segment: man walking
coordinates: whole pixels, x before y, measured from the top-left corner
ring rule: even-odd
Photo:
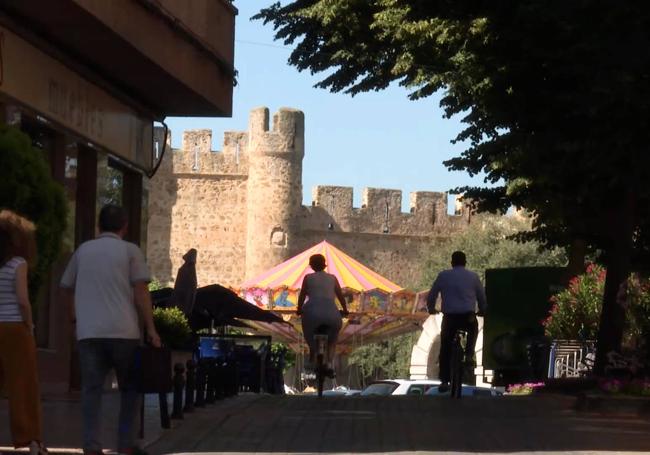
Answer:
[[[477,274],[466,269],[466,255],[461,251],[457,251],[452,254],[451,261],[452,269],[445,270],[439,273],[432,286],[427,298],[427,308],[431,314],[436,313],[435,306],[439,293],[442,299],[441,311],[443,315],[441,331],[441,347],[439,361],[439,376],[441,383],[439,387],[440,392],[445,392],[449,389],[450,373],[450,357],[454,333],[459,329],[467,330],[466,363],[472,363],[478,331],[478,324],[475,313],[478,302],[478,314],[483,316],[487,308],[485,293],[483,287]]]
[[[153,324],[152,308],[148,286],[150,275],[141,251],[136,245],[122,240],[127,231],[128,221],[124,209],[113,204],[102,207],[99,217],[99,237],[81,244],[72,257],[64,273],[60,283],[72,305],[77,336],[82,385],[83,449],[85,455],[97,455],[102,453],[100,421],[102,394],[105,381],[110,369],[115,370],[121,394],[118,434],[118,452],[129,455],[139,451],[135,446],[135,432],[137,411],[139,407],[140,397],[136,390],[135,357],[141,338],[140,321],[144,324],[148,340],[153,346],[160,347],[160,339]]]

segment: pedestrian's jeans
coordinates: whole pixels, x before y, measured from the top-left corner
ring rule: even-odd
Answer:
[[[119,419],[117,449],[133,448],[135,444],[135,432],[137,412],[140,402],[140,397],[136,389],[136,374],[135,370],[136,354],[140,341],[136,339],[93,338],[80,340],[78,344],[82,386],[83,446],[84,452],[101,452],[102,448],[101,438],[101,406],[103,389],[108,374],[111,369],[115,370],[121,397]]]

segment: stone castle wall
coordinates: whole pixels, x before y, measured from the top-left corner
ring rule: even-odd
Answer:
[[[181,150],[169,150],[150,186],[147,255],[154,276],[165,285],[172,281],[186,251],[192,247],[198,250],[197,275],[200,286],[215,283],[236,287],[242,282],[325,239],[381,274],[401,285],[414,285],[420,282],[423,252],[437,239],[445,239],[469,224],[469,212],[461,209],[457,215],[447,215],[447,194],[434,192],[416,192],[410,194],[410,213],[402,213],[402,192],[398,190],[366,188],[362,196],[362,208],[353,207],[353,190],[347,187],[321,186],[314,188],[312,206],[302,206],[302,160],[304,156],[304,114],[294,109],[281,109],[274,115],[271,129],[268,108],[252,110],[248,132],[225,132],[222,151],[211,151],[211,130],[185,131]]]

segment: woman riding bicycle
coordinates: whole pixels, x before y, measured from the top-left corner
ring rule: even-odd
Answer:
[[[314,272],[305,276],[302,283],[297,305],[297,314],[302,316],[302,325],[305,338],[310,350],[309,362],[314,366],[316,349],[314,338],[315,330],[322,326],[329,328],[326,333],[328,337],[328,361],[331,366],[335,351],[336,343],[342,324],[342,314],[347,316],[348,312],[344,296],[337,278],[333,275],[325,272],[326,262],[322,254],[311,255],[309,262],[310,266]],[[334,299],[338,298],[343,310],[339,312]]]

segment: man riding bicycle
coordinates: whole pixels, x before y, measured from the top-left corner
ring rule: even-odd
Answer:
[[[487,308],[486,298],[484,289],[477,274],[466,269],[466,255],[461,251],[457,251],[452,254],[451,261],[452,269],[445,270],[439,273],[432,286],[427,298],[427,307],[430,314],[437,313],[435,306],[439,293],[442,299],[441,310],[443,317],[441,332],[441,345],[439,361],[439,378],[441,382],[439,388],[440,392],[445,392],[449,389],[450,373],[450,360],[453,337],[457,330],[466,330],[468,335],[465,354],[467,363],[472,364],[478,331],[478,324],[475,311],[478,302],[478,315],[483,316]]]

